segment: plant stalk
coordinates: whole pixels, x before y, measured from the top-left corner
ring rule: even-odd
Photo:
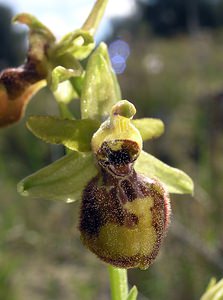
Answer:
[[[110,282],[111,298],[113,300],[126,300],[128,295],[128,286],[127,271],[126,269],[122,269],[116,268],[110,265],[108,266]]]

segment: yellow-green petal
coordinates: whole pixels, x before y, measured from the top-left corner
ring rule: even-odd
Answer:
[[[141,118],[143,119],[138,119],[132,120],[133,125],[138,129],[142,137],[143,141],[158,137],[164,132],[164,126],[163,122],[159,119],[151,118]]]
[[[62,200],[68,202],[72,202],[81,199],[82,192],[87,183],[97,174],[97,170],[94,163],[94,158],[91,152],[86,153],[74,152],[67,155],[46,167],[27,177],[21,181],[18,185],[18,191],[21,195],[26,196],[39,197],[52,200]]]
[[[27,126],[32,133],[39,138],[47,142],[54,144],[62,144],[68,148],[77,151],[86,152],[91,150],[91,139],[93,134],[98,128],[100,124],[97,121],[88,119],[82,120],[73,120],[61,119],[56,117],[48,116],[31,116],[27,122]]]
[[[193,194],[193,182],[189,176],[181,170],[171,167],[149,154],[144,151],[142,151],[139,157],[136,161],[135,166],[135,170],[140,173],[148,177],[155,177],[159,179],[168,189],[169,193],[186,194]]]

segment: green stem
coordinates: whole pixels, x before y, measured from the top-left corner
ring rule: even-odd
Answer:
[[[74,118],[68,107],[66,103],[60,102],[58,102],[58,107],[60,112],[60,116],[63,118],[70,119],[74,119]]]
[[[121,269],[113,267],[110,264],[108,267],[110,280],[111,298],[113,300],[126,300],[128,295],[128,289],[127,270],[125,269]]]

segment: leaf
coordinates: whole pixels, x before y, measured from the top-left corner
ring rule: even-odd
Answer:
[[[81,199],[82,192],[85,187],[90,180],[97,174],[97,170],[94,163],[94,159],[92,153],[88,153],[72,152],[48,166],[27,177],[21,181],[18,185],[18,191],[21,195],[26,196],[38,197],[55,200],[63,200],[67,202],[73,202],[77,200]]]
[[[112,107],[116,102],[120,100],[120,93],[118,92],[117,83],[114,79],[114,74],[110,64],[105,56],[105,52],[107,52],[107,48],[105,44],[100,44],[99,46],[91,56],[89,60],[87,65],[85,77],[83,83],[83,88],[81,96],[81,112],[82,118],[87,118],[96,119],[100,121],[104,118],[108,116],[110,112]]]
[[[93,34],[95,33],[100,22],[104,14],[104,12],[108,2],[108,0],[97,0],[87,19],[83,25],[81,29],[86,30],[92,33]]]
[[[204,293],[200,299],[201,300],[223,300],[223,279],[220,280],[220,281],[216,283],[212,282],[209,286],[205,293]]]
[[[170,193],[185,194],[190,193],[188,194],[193,194],[193,182],[187,174],[180,170],[169,166],[146,152],[142,151],[139,157],[136,161],[135,166],[135,170],[140,173],[148,177],[155,177],[159,179],[163,184],[165,184],[169,192]]]
[[[158,119],[150,118],[143,118],[141,119],[136,119],[131,121],[134,126],[138,129],[142,137],[143,141],[158,137],[164,132],[164,125],[162,121]]]
[[[138,291],[136,286],[133,286],[128,295],[126,300],[136,300],[137,299]]]
[[[62,144],[68,148],[72,150],[80,151],[85,152],[91,150],[91,139],[94,132],[98,129],[99,125],[97,121],[88,119],[82,120],[68,120],[50,116],[31,116],[27,122],[27,126],[32,133],[39,138],[47,142],[55,144]]]

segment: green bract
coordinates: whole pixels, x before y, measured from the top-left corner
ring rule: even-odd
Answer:
[[[102,117],[108,116],[111,108],[116,102],[120,100],[120,92],[116,77],[114,76],[114,72],[108,59],[107,46],[102,42],[89,59],[86,70],[86,73],[83,84],[83,88],[81,96],[81,112],[82,118],[87,118],[96,119],[100,121]]]
[[[108,2],[108,0],[97,0],[92,10],[87,19],[84,23],[82,27],[82,29],[88,31],[92,34],[94,34],[95,33],[100,22],[102,18],[106,7]]]

